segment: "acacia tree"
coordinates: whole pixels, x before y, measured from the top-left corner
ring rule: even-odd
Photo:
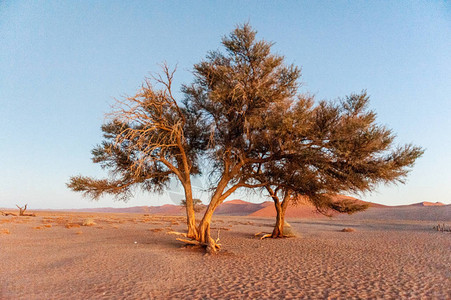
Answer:
[[[197,212],[201,212],[203,208],[203,204],[201,200],[196,198],[193,199],[194,211]],[[180,205],[184,207],[187,205],[186,200],[187,199],[182,199]]]
[[[376,113],[368,109],[369,98],[365,91],[360,94],[353,94],[338,102],[322,101],[317,105],[313,105],[313,99],[302,99],[286,110],[278,113],[279,122],[268,122],[272,138],[279,146],[276,151],[287,153],[286,158],[276,161],[269,161],[255,171],[258,182],[267,182],[265,188],[275,203],[277,215],[272,237],[283,237],[284,216],[289,202],[302,198],[311,202],[320,213],[327,214],[331,210],[343,213],[351,213],[365,209],[369,206],[348,200],[338,200],[336,196],[339,193],[351,192],[355,193],[373,191],[379,183],[403,183],[414,162],[423,154],[423,149],[409,144],[399,147],[393,147],[394,136],[391,130],[376,123]]]
[[[110,179],[99,179],[83,176],[71,177],[67,186],[74,191],[81,192],[94,199],[98,199],[102,194],[111,194],[122,200],[127,200],[132,194],[132,189],[138,187],[146,191],[157,192],[163,191],[171,179],[175,177],[182,184],[185,194],[188,234],[192,238],[197,239],[198,235],[195,218],[191,181],[191,175],[199,174],[198,159],[204,138],[200,119],[198,114],[186,107],[179,107],[172,93],[172,83],[175,70],[170,71],[167,65],[163,65],[164,78],[160,76],[153,77],[153,82],[161,85],[162,89],[155,89],[152,85],[152,80],[147,79],[138,93],[134,96],[117,101],[115,108],[109,115],[109,121],[102,126],[105,141],[92,151],[94,163],[98,163],[104,168],[110,170]]]

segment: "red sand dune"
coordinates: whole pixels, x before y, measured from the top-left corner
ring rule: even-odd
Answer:
[[[440,202],[429,202],[425,201],[423,202],[422,202],[410,205],[411,206],[443,206],[446,205]]]
[[[273,206],[271,202],[256,203],[252,203],[241,200],[233,200],[222,203],[216,210],[214,215],[243,216],[251,215],[255,212],[265,208],[269,206]]]
[[[302,205],[296,206],[290,205],[287,209],[286,213],[286,217],[291,218],[318,218],[325,217],[314,210],[316,209],[312,206]],[[252,213],[248,216],[263,217],[276,217],[276,211],[273,203],[267,202],[272,204]]]

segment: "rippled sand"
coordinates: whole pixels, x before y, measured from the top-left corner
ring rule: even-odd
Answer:
[[[212,232],[215,238],[220,227],[219,237],[224,249],[218,256],[205,256],[198,249],[186,248],[166,231],[184,230],[183,217],[144,216],[140,214],[114,214],[48,213],[40,212],[37,217],[0,217],[0,299],[211,299],[288,298],[313,299],[451,299],[451,234],[432,231],[435,221],[380,220],[356,218],[289,220],[294,230],[300,235],[296,238],[272,240],[260,240],[253,237],[254,233],[271,230],[272,219],[243,217],[217,217]],[[97,223],[92,226],[79,226],[88,219]],[[355,228],[355,232],[340,232],[345,227]]]

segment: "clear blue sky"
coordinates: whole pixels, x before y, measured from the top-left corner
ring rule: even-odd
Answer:
[[[171,204],[169,195],[139,194],[127,203],[115,202],[106,197],[95,203],[67,189],[65,185],[70,176],[80,174],[101,177],[106,173],[91,162],[91,149],[102,140],[100,127],[115,98],[135,92],[149,72],[158,72],[158,64],[166,60],[171,65],[178,64],[175,87],[191,82],[191,66],[204,57],[208,51],[218,49],[221,37],[233,30],[236,24],[249,21],[258,32],[258,37],[275,42],[274,50],[285,56],[288,63],[295,63],[303,68],[303,90],[316,94],[318,99],[333,99],[366,89],[371,97],[371,107],[377,111],[379,122],[393,129],[398,134],[397,143],[412,143],[426,147],[426,153],[417,163],[406,185],[381,187],[374,193],[361,196],[365,200],[391,205],[405,204],[423,201],[451,203],[451,3],[444,1],[179,1],[0,1],[0,208],[28,203],[30,208],[67,208]]]

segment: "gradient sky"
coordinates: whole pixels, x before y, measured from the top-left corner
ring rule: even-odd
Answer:
[[[67,189],[65,185],[70,176],[81,174],[102,177],[107,174],[91,161],[91,149],[102,140],[100,127],[115,98],[135,93],[146,76],[159,70],[158,64],[166,60],[169,65],[178,65],[175,84],[177,91],[182,83],[190,83],[192,65],[202,59],[208,51],[220,48],[220,38],[233,30],[236,24],[248,21],[258,32],[258,37],[275,42],[274,51],[285,56],[287,62],[302,66],[304,86],[301,91],[310,91],[319,99],[335,99],[366,88],[371,98],[371,106],[378,114],[378,121],[393,129],[397,136],[397,143],[413,143],[427,149],[424,155],[416,164],[405,186],[382,186],[372,194],[359,195],[362,199],[389,205],[407,204],[423,201],[451,203],[451,56],[451,3],[445,1],[149,1],[24,1],[0,1],[0,207],[12,207],[16,204],[28,204],[30,208],[68,208],[172,204],[171,194],[155,195],[139,193],[127,203],[115,202],[108,196],[95,203]],[[255,195],[246,197],[255,201],[269,200]]]

